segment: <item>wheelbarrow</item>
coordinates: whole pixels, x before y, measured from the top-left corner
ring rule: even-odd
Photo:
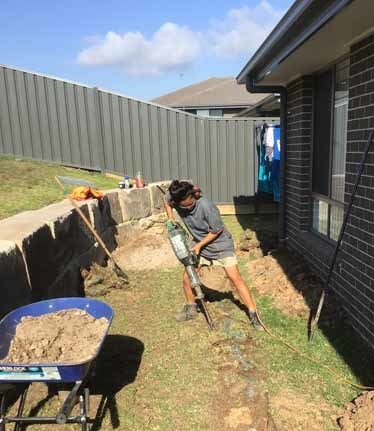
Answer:
[[[18,323],[26,316],[36,317],[61,310],[82,309],[95,318],[105,317],[108,322],[105,334],[100,342],[96,351],[90,359],[77,363],[33,363],[27,364],[7,363],[0,360],[0,431],[5,431],[7,423],[15,423],[14,431],[20,431],[24,424],[79,424],[82,431],[90,431],[92,421],[89,415],[89,396],[88,380],[92,367],[92,363],[99,353],[109,330],[114,314],[110,306],[100,301],[86,298],[59,298],[34,303],[16,309],[5,316],[0,322],[0,358],[6,357]],[[75,383],[55,416],[23,416],[28,390],[31,384],[36,382],[42,382],[47,384],[58,384]],[[6,416],[6,397],[15,389],[21,394],[16,416]],[[80,407],[80,413],[71,417],[72,411],[78,400]],[[79,339],[77,339],[77,347],[79,350]]]

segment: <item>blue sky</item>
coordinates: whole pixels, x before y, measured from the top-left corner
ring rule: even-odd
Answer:
[[[213,76],[235,76],[292,3],[292,0],[201,1],[156,0],[152,1],[136,0],[63,0],[59,1],[43,0],[1,0],[0,49],[0,63],[101,87],[142,99],[149,99]]]

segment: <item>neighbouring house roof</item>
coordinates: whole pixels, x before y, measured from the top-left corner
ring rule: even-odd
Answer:
[[[238,84],[235,78],[230,77],[224,78],[211,78],[189,86],[180,89],[162,96],[153,99],[152,102],[162,105],[180,109],[209,108],[242,108],[254,105],[267,95],[261,94],[250,94],[246,91],[245,87]]]
[[[283,86],[300,76],[314,73],[339,58],[349,53],[350,46],[373,31],[374,0],[296,0],[268,37],[238,75],[237,80],[240,84],[244,84],[249,78],[254,85]]]
[[[276,112],[279,117],[280,113],[280,94],[271,94],[266,96],[256,104],[241,111],[235,117],[254,117],[266,115]]]

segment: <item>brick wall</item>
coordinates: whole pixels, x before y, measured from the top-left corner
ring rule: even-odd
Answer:
[[[311,180],[312,164],[312,131],[313,109],[313,83],[311,77],[303,77],[290,84],[287,88],[287,141],[286,164],[286,228],[287,246],[302,255],[308,262],[312,269],[318,271],[326,262],[324,250],[314,250],[306,243],[306,237],[311,225],[312,205],[311,191],[312,184]]]
[[[335,290],[343,302],[351,317],[352,324],[369,343],[374,347],[374,212],[374,152],[372,151],[369,156],[347,227],[343,245],[344,256],[341,271],[336,276]],[[345,202],[348,203],[355,181],[358,169],[370,130],[374,128],[374,34],[356,44],[351,49],[347,145]]]
[[[287,219],[287,233],[288,237],[293,237],[301,231],[308,230],[310,223],[310,204],[311,184],[310,180],[311,172],[311,161],[310,157],[311,151],[312,129],[312,80],[308,76],[291,83],[287,89],[287,99],[288,103],[287,116],[287,151],[286,174],[286,197]]]
[[[287,88],[288,102],[286,172],[286,220],[287,246],[302,255],[318,275],[326,275],[328,262],[334,247],[310,233],[312,209],[311,187],[312,149],[312,123],[313,101],[312,78],[303,77],[290,84]],[[353,326],[374,348],[374,152],[371,152],[358,192],[338,259],[341,264],[335,272],[332,281],[332,287],[349,315]],[[351,48],[351,56],[346,168],[345,203],[349,201],[358,168],[370,130],[374,128],[374,35],[358,43]]]

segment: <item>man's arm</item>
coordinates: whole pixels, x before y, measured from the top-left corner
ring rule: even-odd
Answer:
[[[168,203],[166,194],[163,198],[164,206],[164,208],[167,214],[169,220],[173,220],[174,222],[174,215],[172,206]]]
[[[192,248],[192,251],[196,254],[200,254],[201,249],[207,245],[212,242],[221,234],[223,230],[219,231],[221,232],[215,233],[209,232],[205,237]]]

